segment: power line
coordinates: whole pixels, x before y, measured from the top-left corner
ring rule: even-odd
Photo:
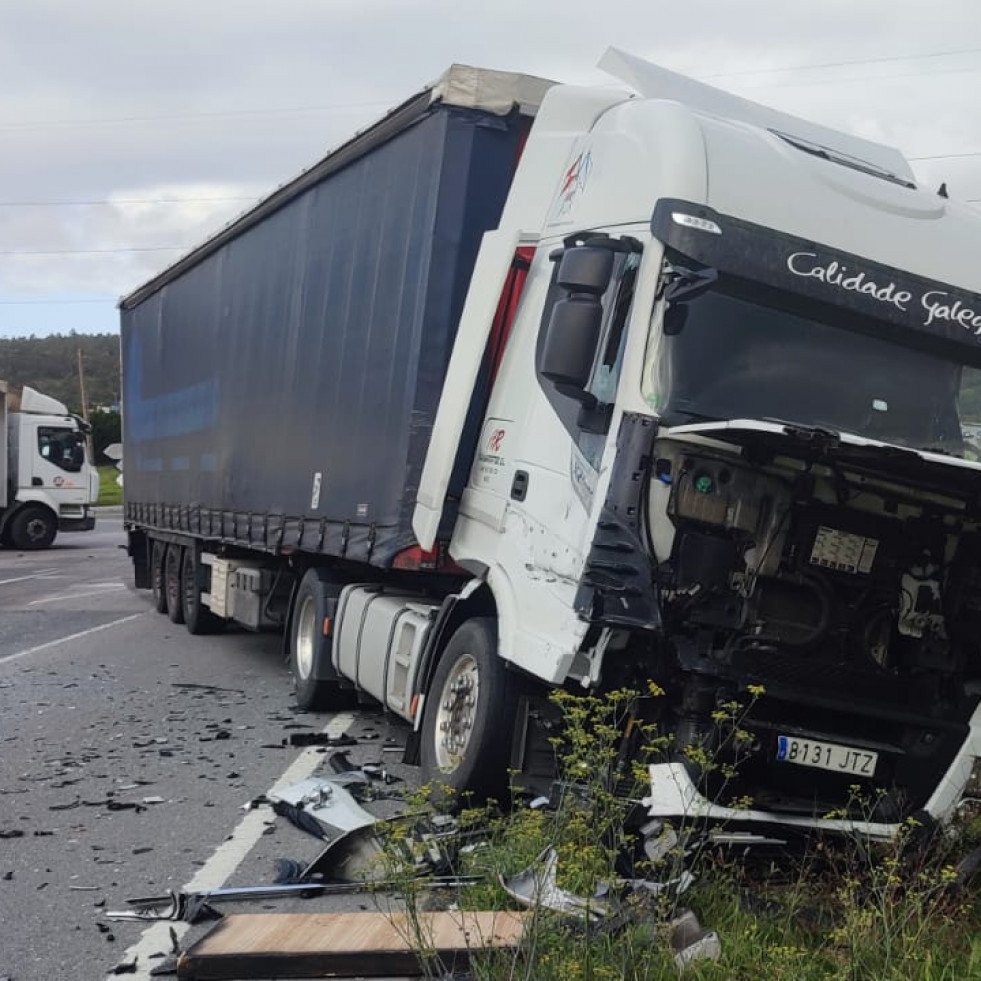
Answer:
[[[981,156],[981,151],[974,151],[970,152],[966,152],[932,155],[908,157],[907,159],[912,162],[919,161],[926,161],[947,159],[968,158]]]
[[[390,104],[386,102],[355,103],[299,107],[289,107],[262,109],[249,109],[191,113],[172,113],[156,115],[79,119],[64,119],[0,123],[0,130],[17,130],[53,127],[81,127],[163,121],[191,121],[224,118],[311,113],[340,113],[371,108],[387,108]]]
[[[257,201],[258,196],[223,196],[221,197],[186,197],[135,199],[104,199],[49,201],[0,201],[0,207],[65,207],[115,205],[129,205],[205,203]]]
[[[34,256],[67,255],[107,254],[128,253],[144,253],[168,251],[186,251],[186,246],[173,247],[136,247],[101,249],[84,249],[76,250],[72,249],[60,250],[0,250],[0,256]]]
[[[922,78],[953,74],[976,73],[981,70],[981,66],[927,72],[921,71],[859,76],[838,77],[807,80],[788,80],[769,84],[778,88],[805,87],[825,86],[847,84],[857,82],[891,80],[906,78]],[[764,83],[755,83],[753,87],[763,87]]]
[[[792,66],[743,70],[698,76],[702,78],[720,78],[756,74],[765,74],[773,72],[784,72],[882,63],[952,56],[956,55],[981,53],[981,48],[968,48],[913,55],[893,56]]]
[[[0,300],[0,305],[6,306],[13,305],[61,305],[94,304],[113,305],[118,301],[109,298],[105,299],[85,298],[81,299],[52,300],[48,299],[16,300]]]
[[[201,120],[224,118],[313,113],[342,113],[364,109],[388,108],[392,102],[373,101],[341,104],[270,108],[257,108],[203,112],[78,119],[63,119],[0,123],[0,129],[28,129],[50,127],[78,127],[162,121]],[[981,53],[981,48],[967,48],[925,53],[828,62],[733,71],[697,76],[704,79],[791,72],[919,60]],[[913,74],[945,74],[949,72],[918,72]],[[872,78],[907,77],[902,76],[871,76]],[[961,69],[956,71],[971,71],[977,69]]]

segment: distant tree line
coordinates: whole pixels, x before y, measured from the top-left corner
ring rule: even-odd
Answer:
[[[99,406],[117,406],[120,399],[120,357],[119,336],[114,334],[83,335],[74,333],[0,339],[0,379],[17,386],[27,385],[68,405],[71,411],[78,413],[82,409],[78,372],[78,350],[82,352],[87,397],[90,410]]]
[[[109,462],[101,455],[104,447],[120,440],[120,357],[119,336],[115,334],[88,335],[72,333],[0,339],[0,379],[15,387],[29,386],[66,404],[72,413],[81,414],[81,396],[78,371],[78,351],[82,352],[87,400],[93,431],[93,443],[100,463]]]

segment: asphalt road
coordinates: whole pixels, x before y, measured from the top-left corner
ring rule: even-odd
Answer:
[[[291,733],[329,729],[360,738],[350,757],[356,763],[398,760],[382,751],[383,743],[404,742],[405,730],[370,711],[330,718],[295,711],[278,636],[236,632],[198,639],[151,610],[148,593],[134,590],[120,517],[102,517],[95,532],[60,536],[53,549],[34,553],[0,549],[0,976],[17,981],[54,981],[104,977],[119,964],[137,959],[137,978],[145,978],[170,946],[169,924],[109,923],[103,910],[123,907],[127,897],[163,894],[169,890],[215,888],[225,883],[260,884],[272,882],[277,857],[308,862],[322,846],[265,807],[246,812],[242,807],[282,780],[288,783],[329,771],[326,751],[286,746]],[[298,902],[255,904],[249,911],[303,908]],[[392,767],[411,780],[411,768]],[[351,898],[333,903],[358,908]]]

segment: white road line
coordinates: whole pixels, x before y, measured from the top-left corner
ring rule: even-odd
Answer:
[[[253,809],[241,820],[232,833],[219,847],[183,888],[182,892],[198,892],[220,888],[244,860],[249,852],[262,836],[269,813]],[[171,951],[170,929],[173,928],[179,940],[189,931],[191,925],[184,923],[158,922],[147,928],[136,943],[127,949],[120,959],[120,963],[130,963],[137,958],[137,972],[130,976],[139,981],[151,981],[150,970],[159,962],[150,960],[151,954]],[[325,758],[315,747],[307,747],[278,779],[267,795],[311,777]],[[351,713],[340,713],[322,731],[329,736],[338,736],[344,733],[355,719]]]
[[[100,595],[110,592],[127,588],[126,584],[118,582],[106,585],[100,585],[94,584],[88,588],[77,587],[73,590],[68,592],[45,597],[29,602],[27,606],[32,606],[65,600],[69,601],[91,596]]]
[[[0,580],[0,585],[21,582],[36,579],[46,578],[58,572],[56,568],[50,570],[46,570],[33,574],[2,580]]]
[[[136,619],[145,615],[145,613],[137,613],[51,641],[0,658],[0,665],[28,656],[59,645],[80,639],[93,634]]]

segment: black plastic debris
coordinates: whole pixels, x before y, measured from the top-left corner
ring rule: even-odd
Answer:
[[[146,807],[139,803],[135,802],[129,802],[108,800],[104,803],[107,809],[111,811],[115,811],[132,810],[138,813],[145,811]],[[100,803],[90,804],[88,806],[100,806]]]
[[[331,736],[325,733],[320,732],[316,733],[292,733],[287,741],[290,746],[330,746],[334,747],[355,746],[358,741],[352,737],[345,734],[335,736]]]
[[[350,760],[348,751],[338,751],[330,755],[328,762],[335,773],[346,773],[355,772],[358,768]]]
[[[274,884],[293,884],[302,881],[306,868],[305,864],[292,859],[288,859],[280,858],[275,860],[275,871]]]
[[[110,973],[114,975],[135,974],[137,970],[137,964],[138,958],[134,958],[134,960],[130,962],[122,962],[116,965],[114,969]]]
[[[10,829],[6,830],[0,830],[0,839],[9,839],[20,838],[24,836],[24,831],[21,829]]]
[[[170,687],[181,690],[208,692],[216,692],[240,694],[245,695],[245,690],[229,688],[197,683],[172,683]]]
[[[272,808],[277,815],[284,817],[301,830],[322,841],[330,840],[324,828],[320,822],[301,807],[282,800],[271,801]]]

